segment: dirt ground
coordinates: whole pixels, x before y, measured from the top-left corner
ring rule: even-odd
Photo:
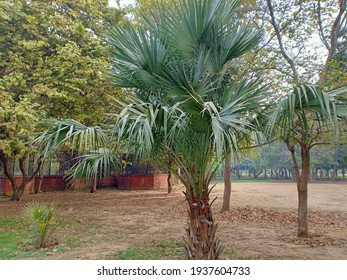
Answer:
[[[310,259],[314,260],[347,259],[347,183],[309,184],[309,224],[311,239],[296,239],[296,216],[297,198],[295,183],[278,183],[258,182],[256,183],[232,183],[231,212],[220,213],[223,194],[223,184],[218,184],[213,190],[211,198],[218,197],[213,206],[215,218],[219,224],[218,234],[225,249],[222,259],[236,258],[241,259]],[[2,217],[18,218],[22,214],[24,205],[30,200],[50,202],[54,199],[58,201],[59,207],[56,214],[59,226],[53,234],[60,244],[68,241],[77,243],[69,249],[47,256],[48,259],[104,259],[118,251],[123,250],[152,241],[169,240],[182,240],[187,217],[186,204],[181,189],[177,186],[171,194],[167,194],[165,190],[133,191],[109,190],[101,190],[94,194],[79,191],[42,193],[35,195],[24,195],[22,202],[10,202],[4,198],[0,198],[0,212]]]

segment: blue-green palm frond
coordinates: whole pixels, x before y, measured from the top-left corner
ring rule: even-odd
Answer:
[[[162,42],[155,34],[149,30],[143,30],[136,28],[129,24],[127,24],[125,29],[118,26],[113,27],[109,35],[108,41],[112,47],[111,52],[113,56],[112,81],[115,85],[122,87],[144,88],[148,89],[153,88],[165,67],[167,58],[167,53],[165,45]]]

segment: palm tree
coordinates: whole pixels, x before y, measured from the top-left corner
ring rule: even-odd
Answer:
[[[294,166],[298,195],[298,218],[297,237],[308,237],[308,208],[307,204],[308,198],[308,188],[310,164],[310,149],[316,145],[323,144],[331,144],[337,141],[340,121],[344,119],[347,115],[347,108],[345,100],[341,99],[341,95],[346,93],[347,87],[338,88],[329,92],[323,92],[320,87],[314,86],[303,85],[295,88],[293,92],[289,94],[279,102],[269,120],[269,132],[276,128],[277,132],[286,145],[291,154]],[[301,168],[297,159],[296,148],[300,149],[301,163]]]
[[[111,75],[113,84],[128,90],[123,100],[115,100],[119,108],[119,113],[111,115],[110,122],[107,132],[111,143],[117,143],[129,154],[135,155],[140,159],[159,158],[155,155],[163,153],[173,160],[174,164],[161,163],[178,177],[184,185],[189,214],[185,240],[185,254],[187,259],[218,259],[222,250],[216,234],[217,226],[212,216],[210,196],[211,191],[210,184],[213,175],[227,152],[238,149],[238,134],[247,134],[256,127],[258,113],[265,105],[265,90],[260,81],[234,81],[232,77],[234,65],[233,61],[257,45],[262,36],[261,32],[253,30],[245,23],[240,23],[235,12],[239,1],[210,0],[180,0],[172,10],[162,7],[154,18],[143,17],[143,26],[126,25],[113,27],[108,39],[110,45],[113,62]],[[70,120],[66,123],[55,121],[47,132],[37,140],[47,151],[67,143],[80,146],[79,150],[90,149],[98,160],[99,166],[88,161],[89,156],[85,155],[74,170],[72,177],[80,175],[79,171],[95,179],[98,174],[106,174],[110,155],[115,153],[117,146],[111,146],[108,150],[106,158],[102,155],[95,155],[96,151],[101,151],[102,145],[106,143],[104,134],[99,127],[89,128]],[[177,165],[182,172],[177,172]]]
[[[247,24],[241,24],[235,12],[239,1],[205,0],[182,0],[172,9],[161,8],[153,20],[143,16],[144,27],[134,26],[114,27],[109,37],[114,61],[112,71],[114,85],[131,89],[135,94],[119,103],[122,111],[116,115],[116,124],[113,131],[120,143],[126,137],[127,151],[141,158],[146,158],[156,153],[167,153],[182,170],[182,175],[167,166],[181,181],[185,187],[185,196],[188,203],[189,223],[186,231],[185,246],[186,259],[217,259],[222,251],[219,242],[215,235],[217,227],[212,215],[210,197],[210,181],[216,169],[228,151],[238,149],[237,136],[240,132],[246,133],[255,127],[254,122],[257,113],[264,103],[264,90],[259,81],[232,81],[233,61],[257,45],[261,37],[261,33],[249,28]]]

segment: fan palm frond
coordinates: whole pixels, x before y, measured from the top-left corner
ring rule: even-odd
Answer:
[[[323,92],[321,88],[317,86],[307,85],[302,85],[295,88],[292,93],[288,94],[285,98],[280,101],[273,113],[270,117],[268,127],[269,132],[273,131],[273,127],[280,127],[279,134],[283,137],[289,133],[294,133],[295,128],[299,127],[303,129],[305,134],[308,134],[310,129],[310,123],[314,123],[317,129],[331,129],[336,132],[338,131],[338,118],[347,116],[347,110],[346,103],[341,102],[338,98],[339,95],[347,91],[347,87],[340,88],[329,92]]]
[[[113,151],[109,149],[105,148],[100,148],[100,149],[92,151],[76,158],[77,162],[72,166],[66,178],[68,182],[73,183],[77,180],[81,179],[85,179],[89,185],[93,186],[97,179],[102,179],[108,177],[112,171],[116,171],[118,167],[117,157]]]
[[[40,146],[42,151],[45,156],[47,156],[51,150],[55,150],[64,145],[67,145],[81,153],[82,152],[104,146],[107,140],[107,138],[103,130],[98,126],[94,126],[90,127],[71,119],[70,119],[60,121],[56,120],[48,120],[41,123],[41,126],[48,128],[47,130],[42,133],[35,139],[34,144]]]

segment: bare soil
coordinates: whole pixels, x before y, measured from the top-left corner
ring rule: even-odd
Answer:
[[[213,206],[216,220],[219,224],[218,234],[224,247],[223,259],[297,259],[328,260],[347,259],[347,183],[309,184],[309,217],[310,239],[296,239],[296,214],[297,200],[296,185],[292,183],[283,183],[253,182],[251,183],[232,183],[231,212],[220,212],[223,194],[223,184],[217,184],[212,192],[211,199],[218,197]],[[187,219],[186,203],[181,188],[175,187],[172,194],[167,194],[165,189],[128,191],[114,189],[100,190],[93,194],[80,191],[50,192],[33,195],[25,194],[21,202],[10,202],[4,198],[0,198],[0,212],[2,217],[17,218],[22,216],[24,206],[28,201],[37,200],[44,202],[58,201],[59,205],[56,215],[58,226],[53,236],[59,244],[65,244],[65,249],[44,257],[48,259],[104,259],[120,250],[126,250],[135,246],[141,246],[153,241],[170,240],[181,241]]]

